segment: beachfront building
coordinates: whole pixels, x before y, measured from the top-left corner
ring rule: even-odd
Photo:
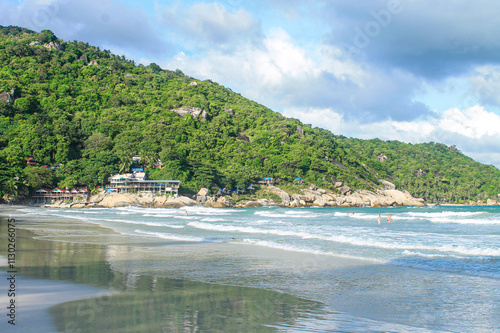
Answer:
[[[66,188],[66,189],[59,188],[51,189],[47,189],[43,188],[38,190],[34,192],[33,197],[35,203],[49,203],[62,200],[66,200],[77,201],[79,200],[84,201],[88,201],[89,194],[86,186],[78,186],[71,189]]]
[[[263,177],[263,179],[259,181],[259,184],[270,186],[274,185],[274,178],[270,177]]]
[[[109,193],[148,193],[158,195],[169,195],[178,196],[179,186],[181,182],[177,180],[147,180],[146,175],[142,168],[134,169],[132,173],[114,175],[108,179],[109,183],[106,187],[106,191]]]

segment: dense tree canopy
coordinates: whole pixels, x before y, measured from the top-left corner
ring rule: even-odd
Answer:
[[[21,28],[0,26],[0,93],[7,92],[14,102],[0,101],[0,195],[5,198],[24,194],[43,186],[70,187],[78,183],[87,183],[92,189],[105,183],[110,174],[128,171],[136,163],[146,167],[149,179],[180,179],[185,190],[195,191],[201,187],[243,187],[269,175],[283,184],[294,182],[295,177],[334,190],[334,182],[341,181],[353,188],[375,189],[380,186],[378,179],[386,179],[415,195],[434,201],[443,200],[458,202],[495,196],[500,193],[499,170],[473,161],[452,147],[433,143],[414,145],[391,141],[348,139],[283,116],[209,80],[201,81],[188,77],[180,71],[163,70],[155,63],[143,66],[82,42],[67,42],[60,40],[49,31],[38,33]],[[183,106],[195,107],[206,111],[206,117],[181,116],[171,110]],[[27,166],[26,160],[32,156],[38,161],[37,166]],[[43,46],[50,42],[60,44],[64,50]],[[141,157],[139,162],[131,161],[134,156]],[[163,168],[155,167],[160,160]],[[379,161],[381,154],[388,159]]]

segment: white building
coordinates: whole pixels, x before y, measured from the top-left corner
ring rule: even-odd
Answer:
[[[106,188],[107,192],[124,193],[147,193],[163,195],[170,194],[176,196],[178,195],[180,181],[176,180],[146,180],[146,173],[142,171],[134,171],[134,173],[120,174],[108,178],[109,184]]]

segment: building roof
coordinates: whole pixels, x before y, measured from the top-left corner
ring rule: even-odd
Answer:
[[[133,178],[133,174],[129,174],[131,173],[127,174],[118,174],[108,178],[109,181],[114,180],[118,180],[129,179]]]

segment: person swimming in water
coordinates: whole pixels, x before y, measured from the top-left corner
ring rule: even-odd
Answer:
[[[387,222],[390,223],[390,221],[394,222],[394,219],[392,218],[392,214],[389,214],[387,218]]]
[[[378,224],[381,224],[381,216],[379,213],[377,219],[378,220]]]

